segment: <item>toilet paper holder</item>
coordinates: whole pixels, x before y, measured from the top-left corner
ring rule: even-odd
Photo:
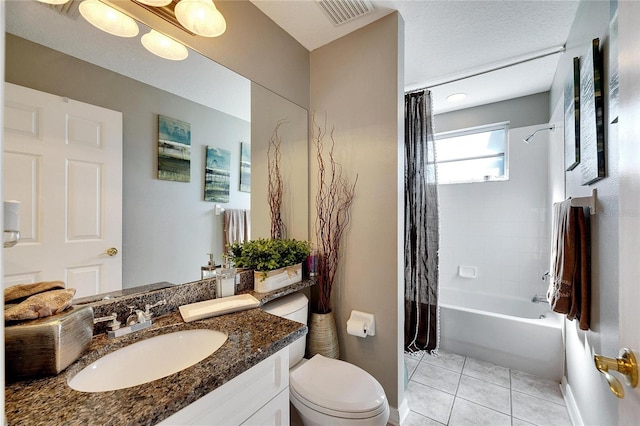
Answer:
[[[375,334],[375,318],[373,314],[359,311],[355,310],[352,310],[350,317],[347,322],[347,330],[348,334],[355,335],[359,337],[374,336]],[[352,332],[353,330],[357,330],[357,333]]]

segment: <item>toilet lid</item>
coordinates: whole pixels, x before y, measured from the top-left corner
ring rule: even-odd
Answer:
[[[343,361],[327,358],[321,355],[316,355],[290,374],[290,388],[307,405],[320,411],[345,417],[366,417],[373,416],[384,410],[386,406],[386,398],[383,388],[376,379],[361,368]]]

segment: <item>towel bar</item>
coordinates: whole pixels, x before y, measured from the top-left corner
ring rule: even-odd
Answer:
[[[597,194],[597,189],[593,187],[591,196],[571,198],[571,207],[589,207],[591,216],[596,214]]]

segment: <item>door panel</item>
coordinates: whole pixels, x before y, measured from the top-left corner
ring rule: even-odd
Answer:
[[[31,282],[57,280],[65,281],[67,287],[76,288],[76,298],[122,289],[122,264],[120,255],[108,256],[104,253],[111,247],[121,248],[122,236],[122,113],[7,83],[5,87],[4,198],[20,201],[20,222],[21,240],[15,247],[4,251],[4,286]]]
[[[637,53],[640,48],[640,28],[637,23],[640,16],[640,2],[618,2],[619,66],[619,131],[618,135],[620,187],[619,224],[619,334],[620,346],[632,349],[637,359],[640,359],[640,312],[638,308],[640,304],[640,144],[640,126],[640,57]],[[637,425],[640,420],[640,386],[633,389],[625,387],[625,397],[619,401],[619,425]]]

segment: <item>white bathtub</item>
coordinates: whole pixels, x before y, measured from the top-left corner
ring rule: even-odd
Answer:
[[[445,351],[471,357],[561,382],[563,359],[562,334],[562,316],[550,311],[546,303],[533,303],[529,300],[484,294],[477,294],[456,289],[440,288],[440,347]]]

